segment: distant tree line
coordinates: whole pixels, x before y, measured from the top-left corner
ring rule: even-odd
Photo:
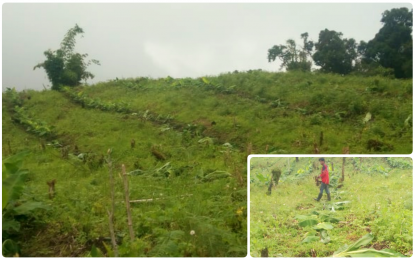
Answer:
[[[413,10],[409,11],[406,7],[384,11],[381,21],[383,26],[371,41],[366,42],[362,41],[358,44],[355,39],[351,38],[350,39],[344,38],[342,33],[327,29],[320,31],[318,42],[313,42],[308,40],[308,33],[300,34],[303,41],[303,46],[297,46],[295,41],[291,39],[287,40],[285,45],[276,45],[268,50],[268,62],[274,61],[278,58],[282,61],[281,68],[286,68],[287,71],[299,70],[304,71],[311,71],[312,62],[308,59],[310,58],[314,61],[315,65],[319,66],[321,72],[336,73],[345,75],[353,72],[358,74],[371,75],[379,74],[384,75],[389,75],[399,78],[412,78],[412,58],[413,60],[412,41]]]

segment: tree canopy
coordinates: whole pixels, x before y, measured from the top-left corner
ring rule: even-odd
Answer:
[[[413,39],[412,41],[413,10],[410,11],[406,8],[386,10],[382,15],[381,21],[383,26],[372,40],[367,43],[365,42],[361,42],[359,48],[362,55],[362,62],[367,63],[365,64],[377,63],[383,67],[390,68],[394,70],[395,77],[400,78],[412,78],[412,62],[413,56],[412,51]]]
[[[330,72],[342,74],[349,74],[353,69],[353,62],[357,56],[357,44],[353,38],[349,39],[342,39],[342,33],[325,29],[324,31],[320,31],[319,38],[318,42],[315,45],[316,51],[312,56],[314,61],[316,65],[321,66],[321,70],[324,72]]]
[[[268,62],[274,61],[278,57],[282,62],[280,69],[285,67],[288,71],[297,70],[306,71],[310,71],[312,63],[306,59],[310,56],[313,46],[313,42],[308,40],[308,33],[304,33],[300,35],[303,40],[303,47],[297,48],[296,42],[292,39],[287,40],[285,45],[275,45],[270,49],[268,51]]]
[[[85,60],[89,54],[74,53],[74,49],[76,44],[76,35],[84,33],[83,29],[76,24],[76,25],[67,32],[61,44],[60,49],[53,51],[50,49],[44,52],[46,59],[45,61],[36,65],[33,69],[44,68],[47,74],[49,80],[52,84],[52,90],[59,90],[61,86],[76,86],[81,84],[81,80],[86,80],[89,78],[94,78],[94,75],[86,70],[88,66],[92,63],[100,65],[99,61],[93,59],[85,62]]]
[[[412,42],[413,10],[410,11],[406,8],[399,8],[385,11],[382,15],[381,21],[383,26],[371,41],[367,42],[362,41],[358,44],[354,38],[343,38],[343,33],[327,29],[320,31],[318,41],[315,42],[308,40],[308,33],[300,34],[303,41],[303,47],[298,47],[295,41],[291,39],[287,40],[285,45],[275,45],[268,50],[268,61],[271,62],[278,58],[282,61],[280,69],[285,67],[287,71],[297,70],[306,71],[311,71],[312,64],[307,57],[311,57],[315,64],[320,67],[320,71],[329,73],[348,74],[353,72],[368,75],[379,75],[388,77],[405,78],[412,78],[412,59],[413,54],[412,47]]]

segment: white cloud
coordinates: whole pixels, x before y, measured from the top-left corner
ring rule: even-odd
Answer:
[[[214,49],[205,44],[194,46],[185,46],[178,44],[155,42],[144,42],[144,52],[149,56],[150,56],[154,63],[167,72],[171,77],[181,77],[201,75],[207,71],[215,61],[215,53]]]

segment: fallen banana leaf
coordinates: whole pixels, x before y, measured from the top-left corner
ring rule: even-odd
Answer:
[[[373,235],[369,233],[361,238],[353,244],[349,246],[347,245],[342,246],[340,249],[335,252],[334,251],[333,257],[403,257],[405,256],[400,253],[389,249],[384,249],[379,251],[371,248],[367,248],[359,249],[362,247],[367,245],[372,241],[374,237]]]

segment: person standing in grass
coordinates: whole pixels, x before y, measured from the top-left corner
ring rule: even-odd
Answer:
[[[323,193],[323,190],[325,190],[329,201],[331,200],[329,188],[329,173],[327,165],[325,163],[325,159],[323,158],[319,158],[319,161],[322,166],[321,175],[320,173],[319,179],[320,177],[322,182],[320,188],[320,192],[317,198],[313,199],[319,202],[322,197]]]

